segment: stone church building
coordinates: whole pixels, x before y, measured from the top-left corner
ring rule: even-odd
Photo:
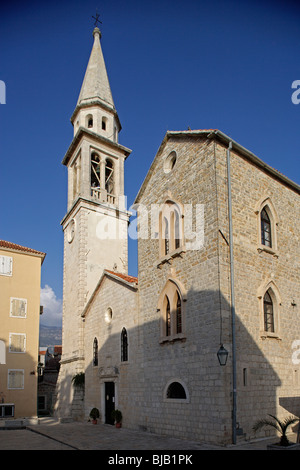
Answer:
[[[88,419],[91,408],[98,407],[102,423],[113,424],[110,411],[115,408],[122,410],[123,427],[207,442],[223,444],[254,437],[252,427],[255,421],[270,414],[280,417],[300,413],[300,254],[299,250],[300,230],[300,187],[219,130],[214,129],[177,131],[167,131],[135,200],[138,234],[138,277],[129,276],[127,266],[127,234],[130,217],[124,198],[124,167],[131,151],[118,142],[121,127],[112,96],[101,47],[99,28],[94,28],[94,42],[77,104],[71,119],[74,129],[74,137],[63,159],[68,172],[68,208],[62,223],[64,234],[63,344],[55,413],[62,418]],[[85,372],[85,393],[79,396],[71,382],[74,374]],[[221,364],[217,352],[225,352],[226,364]]]

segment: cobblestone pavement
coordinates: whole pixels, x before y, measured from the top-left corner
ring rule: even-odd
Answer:
[[[29,425],[22,429],[0,427],[0,450],[96,450],[115,451],[110,454],[115,456],[117,451],[162,451],[188,451],[191,455],[194,452],[202,450],[266,450],[268,443],[275,441],[279,439],[261,440],[226,447],[211,445],[189,440],[179,439],[144,432],[132,431],[124,428],[118,429],[112,426],[102,424],[82,423],[77,422],[69,423],[60,423],[54,420],[48,419],[40,419],[39,424]]]

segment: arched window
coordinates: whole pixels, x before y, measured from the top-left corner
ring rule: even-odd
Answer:
[[[181,240],[180,239],[180,220],[178,211],[175,208],[174,213],[174,223],[175,241],[175,249],[179,248]]]
[[[185,390],[181,383],[177,382],[172,382],[167,389],[166,398],[171,399],[185,399],[187,398]]]
[[[93,116],[90,114],[86,116],[86,125],[88,128],[92,128],[93,126]]]
[[[128,361],[128,337],[127,332],[125,328],[123,328],[121,334],[121,361],[123,362]]]
[[[258,232],[258,251],[261,252],[263,251],[272,255],[277,256],[277,252],[278,248],[277,243],[277,229],[279,221],[276,209],[270,197],[263,196],[257,203],[255,207],[255,213],[257,214]]]
[[[261,212],[261,242],[262,244],[271,248],[272,246],[271,225],[270,217],[269,216],[267,212],[266,208],[265,206]]]
[[[182,319],[181,304],[181,300],[178,292],[177,293],[176,313],[176,333],[182,333]]]
[[[164,219],[164,253],[166,256],[169,252],[170,241],[169,236],[169,223],[167,218],[165,216]]]
[[[106,191],[110,194],[113,194],[114,192],[114,177],[113,172],[114,174],[113,166],[113,162],[110,160],[106,160],[105,173],[105,187]]]
[[[180,248],[183,244],[183,227],[181,210],[178,204],[170,201],[162,205],[160,209],[159,216],[160,248],[160,256],[166,256],[171,253]]]
[[[98,366],[98,341],[96,337],[94,338],[93,347],[93,366]]]
[[[184,334],[185,330],[184,311],[183,303],[186,299],[186,295],[183,286],[179,287],[180,283],[177,281],[169,279],[160,295],[158,302],[158,311],[160,311],[160,321],[161,325],[160,332],[160,342],[180,340],[185,338]]]
[[[164,163],[164,172],[167,174],[171,172],[175,166],[177,158],[176,152],[174,151],[173,151],[165,158]]]
[[[107,125],[107,118],[103,117],[102,120],[102,130],[104,130],[105,132]]]
[[[106,323],[109,323],[107,324],[111,323],[113,314],[112,309],[109,307],[108,307],[105,313],[105,319]]]
[[[274,313],[273,302],[270,293],[269,289],[265,294],[264,297],[263,301],[264,307],[264,330],[267,332],[274,332]]]
[[[281,296],[280,292],[273,278],[263,282],[259,288],[258,287],[257,296],[259,300],[260,324],[260,334],[262,338],[271,337],[275,337],[279,338],[281,333],[280,323]]]
[[[92,153],[91,158],[91,187],[94,188],[100,188],[100,158],[98,154],[94,153]]]
[[[171,332],[171,322],[170,305],[169,299],[166,295],[166,314],[165,312],[166,317],[165,322],[166,320],[166,336],[170,336]]]

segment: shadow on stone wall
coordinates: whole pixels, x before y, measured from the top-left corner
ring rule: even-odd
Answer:
[[[143,312],[141,306],[140,324],[132,328],[127,328],[130,320],[118,323],[118,311],[113,307],[115,324],[108,327],[101,315],[98,316],[98,323],[93,326],[93,334],[85,339],[85,350],[93,349],[93,338],[97,337],[99,344],[98,365],[88,364],[85,373],[85,419],[93,406],[98,407],[102,415],[102,422],[106,422],[106,407],[105,384],[114,382],[114,406],[122,410],[124,427],[207,442],[230,443],[232,434],[232,363],[231,340],[231,317],[229,305],[218,291],[197,291],[189,290],[185,304],[185,339],[160,343],[160,319],[143,323]],[[281,381],[270,362],[264,355],[237,315],[236,320],[237,421],[237,435],[247,439],[253,438],[252,427],[255,421],[269,414],[277,415],[285,412],[280,406],[297,415],[300,411],[295,399],[292,408],[288,397],[278,399],[278,389],[281,385]],[[167,397],[168,386],[172,381],[181,383],[186,390],[187,400],[171,399]],[[226,366],[220,366],[216,355],[220,345],[221,316],[222,318],[222,341],[229,352],[228,360]],[[121,362],[121,333],[123,326],[128,330],[128,361]],[[277,361],[290,365],[289,359],[277,343],[272,343],[273,353]],[[106,310],[107,306],[101,304],[101,293],[94,299],[95,307],[100,312]],[[70,376],[63,383],[63,394],[70,394]],[[89,313],[85,320],[85,329],[89,330]],[[158,316],[156,305],[152,305],[153,316]],[[116,324],[119,331],[117,334],[108,332],[116,330]],[[271,433],[268,429],[260,436]],[[113,306],[113,293],[110,305]]]

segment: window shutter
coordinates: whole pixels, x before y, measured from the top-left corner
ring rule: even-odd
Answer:
[[[25,299],[11,298],[11,305],[10,312],[10,316],[15,317],[25,318],[27,313],[27,299]]]
[[[6,364],[6,349],[5,342],[2,340],[0,340],[0,364]],[[1,413],[0,415],[1,417]]]
[[[14,370],[12,369],[8,371],[8,389],[23,389],[24,387],[24,370]]]
[[[4,256],[0,256],[0,273],[1,275],[10,276],[12,275],[12,257]]]
[[[10,339],[9,348],[9,352],[22,353],[24,353],[26,349],[26,334],[10,333]]]

